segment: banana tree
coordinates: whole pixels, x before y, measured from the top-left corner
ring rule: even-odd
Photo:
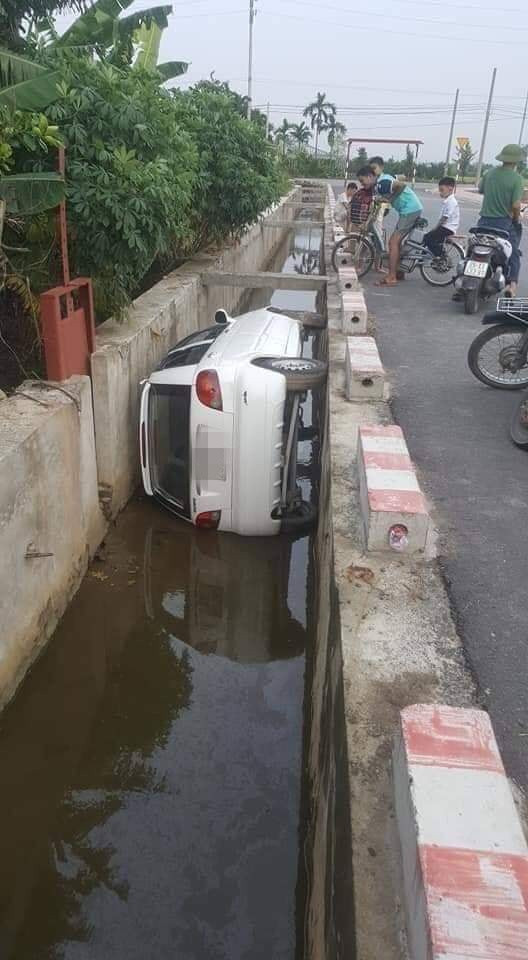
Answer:
[[[0,122],[4,130],[7,125],[6,120],[18,110],[36,113],[43,110],[58,97],[58,74],[12,52],[0,49]],[[0,177],[0,198],[9,212],[21,215],[33,215],[57,206],[64,197],[64,180],[59,174],[53,172],[6,175]],[[55,147],[60,145],[55,127],[51,127],[44,117],[35,116],[33,126],[40,142],[46,147]],[[8,155],[11,149],[7,141]]]
[[[164,80],[176,77],[186,72],[188,64],[182,61],[174,61],[158,64],[160,42],[163,31],[168,25],[168,18],[172,11],[172,5],[162,5],[135,12],[125,17],[119,16],[134,0],[97,0],[85,12],[81,14],[64,34],[52,42],[51,49],[73,48],[82,51],[95,51],[100,58],[112,63],[121,63],[158,71]]]

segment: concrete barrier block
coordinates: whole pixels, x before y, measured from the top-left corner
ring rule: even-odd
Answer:
[[[429,704],[411,706],[403,710],[393,756],[395,804],[402,859],[404,898],[410,960],[528,960],[528,849],[488,715],[482,711]]]
[[[347,337],[345,357],[346,383],[346,395],[348,400],[364,400],[368,399],[379,400],[383,399],[384,389],[385,373],[374,338],[363,336],[361,337]]]
[[[348,334],[364,334],[367,330],[367,309],[364,296],[361,290],[355,291],[347,291],[342,294],[343,314],[343,331]]]
[[[390,550],[391,528],[404,527],[407,531],[401,547],[402,552],[411,553],[424,550],[430,523],[425,499],[421,491],[402,431],[395,425],[377,426],[360,426],[358,437],[358,464],[360,487],[360,498],[367,548],[373,550]]]
[[[340,288],[343,293],[350,292],[354,292],[359,290],[359,283],[356,270],[354,266],[339,266],[338,271],[339,280],[340,284]]]

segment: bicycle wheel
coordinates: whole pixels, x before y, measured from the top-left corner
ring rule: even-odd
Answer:
[[[441,257],[434,258],[426,263],[420,264],[420,271],[423,278],[426,282],[433,286],[441,287],[450,285],[453,281],[457,272],[457,265],[460,259],[464,258],[465,254],[461,245],[454,241],[447,240],[444,245],[444,250]]]
[[[359,279],[363,276],[371,269],[375,259],[375,248],[371,241],[365,236],[361,234],[349,234],[335,244],[332,253],[332,262],[334,270],[338,270],[339,266],[354,266]]]

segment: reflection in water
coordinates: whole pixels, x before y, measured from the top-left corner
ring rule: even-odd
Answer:
[[[311,552],[308,538],[293,541],[282,537],[254,540],[197,531],[141,498],[131,503],[110,535],[103,558],[95,562],[48,648],[3,718],[0,730],[0,854],[0,957],[4,960],[159,960],[176,957],[180,960],[292,960],[295,953],[295,890],[297,873],[305,645],[311,629]],[[305,443],[303,463],[312,464],[316,453]],[[302,485],[312,485],[308,468]]]

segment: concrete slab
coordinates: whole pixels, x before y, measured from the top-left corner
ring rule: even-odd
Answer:
[[[345,364],[346,374],[346,395],[348,400],[382,400],[384,395],[385,379],[385,373],[374,338],[366,336],[360,337],[347,337],[346,344]]]

